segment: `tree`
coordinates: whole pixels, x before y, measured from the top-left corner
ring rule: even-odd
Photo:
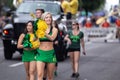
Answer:
[[[13,7],[13,3],[12,5],[13,0],[0,0],[1,4],[0,2],[0,5],[11,7],[9,8]]]
[[[0,0],[0,15],[1,15],[3,11],[2,12],[3,7],[7,7],[11,9],[14,9],[12,2],[13,4],[13,0]]]
[[[85,8],[86,14],[87,17],[88,11],[94,11],[101,8],[103,5],[104,7],[104,5],[106,1],[107,0],[79,0],[79,4],[81,8],[82,7],[84,10]],[[81,2],[81,3],[80,4],[80,2]]]

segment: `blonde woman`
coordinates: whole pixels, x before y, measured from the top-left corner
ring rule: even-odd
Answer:
[[[39,38],[40,42],[40,45],[38,50],[37,50],[38,52],[36,58],[37,62],[37,66],[38,80],[43,80],[44,70],[46,64],[47,66],[47,80],[53,80],[53,76],[54,72],[55,64],[57,61],[56,62],[56,57],[53,45],[54,44],[53,42],[57,35],[58,31],[55,27],[52,26],[52,17],[51,13],[47,12],[45,12],[42,16],[42,18],[46,23],[48,27],[47,28],[45,32],[45,36],[41,38]]]

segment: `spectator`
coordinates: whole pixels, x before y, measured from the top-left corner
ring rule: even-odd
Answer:
[[[106,28],[110,27],[110,25],[108,21],[107,20],[106,18],[105,20],[102,24],[101,26],[104,28]]]
[[[5,16],[1,16],[0,19],[0,28],[2,29],[5,25]]]
[[[53,26],[58,29],[58,34],[54,41],[54,48],[56,56],[57,61],[59,60],[59,55],[61,54],[60,51],[59,40],[60,42],[60,33],[59,35],[60,29],[59,31],[58,25],[56,21],[53,21]],[[55,76],[57,76],[57,72],[58,62],[57,63],[56,61],[55,68],[55,73],[54,71]]]
[[[111,14],[110,18],[110,22],[112,23],[115,23],[119,13],[119,9],[117,5],[115,5],[111,11],[110,14],[111,12],[110,16]]]
[[[86,28],[91,28],[92,27],[92,23],[90,18],[87,18],[85,25]]]
[[[116,38],[119,38],[120,40],[120,15],[116,21],[116,28],[117,26],[116,34]]]

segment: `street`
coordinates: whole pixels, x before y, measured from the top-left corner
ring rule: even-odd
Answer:
[[[111,41],[107,43],[104,43],[104,41],[96,41],[86,42],[86,51],[87,55],[86,56],[82,55],[81,54],[80,63],[79,71],[80,75],[80,79],[78,80],[120,80],[120,47],[120,43],[117,42],[119,41],[114,40],[116,41]],[[25,80],[25,72],[23,63],[21,61],[21,57],[19,53],[17,51],[14,55],[12,60],[6,60],[4,59],[3,50],[2,42],[0,39],[0,80]],[[72,73],[71,65],[70,60],[69,58],[62,62],[59,62],[58,64],[58,68],[57,73],[58,71],[58,76],[54,78],[56,79],[54,80],[75,80],[69,77]]]

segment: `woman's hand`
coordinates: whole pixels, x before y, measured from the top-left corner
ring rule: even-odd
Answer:
[[[71,44],[71,40],[69,39],[68,38],[67,43],[70,45]]]
[[[58,45],[58,41],[55,41],[54,44],[57,45]]]
[[[86,52],[85,51],[81,52],[84,54],[82,55],[86,55]]]

